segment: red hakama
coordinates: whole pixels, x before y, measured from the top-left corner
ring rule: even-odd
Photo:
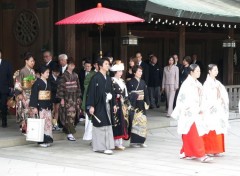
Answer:
[[[206,154],[217,154],[225,152],[224,139],[224,135],[222,134],[217,135],[214,129],[213,131],[211,131],[207,134],[203,136],[203,139],[204,141]]]
[[[199,136],[198,133],[195,123],[193,123],[188,133],[189,134],[183,134],[182,137],[183,145],[180,153],[182,153],[184,152],[186,157],[195,157],[199,158],[205,156],[205,151],[203,137]]]

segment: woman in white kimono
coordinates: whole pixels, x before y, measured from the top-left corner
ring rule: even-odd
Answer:
[[[206,133],[206,129],[203,122],[203,117],[201,108],[202,94],[202,84],[196,79],[200,77],[200,67],[196,64],[191,64],[189,68],[190,69],[190,73],[187,78],[183,83],[180,89],[177,99],[176,107],[171,115],[174,119],[178,120],[178,133],[182,135],[183,145],[180,154],[180,158],[198,158],[202,162],[208,162],[213,159],[206,155],[204,146],[204,142],[202,136]]]
[[[228,94],[224,86],[217,80],[216,81],[216,77],[218,74],[218,69],[217,65],[213,64],[209,64],[208,67],[208,71],[209,73],[205,82],[204,81],[203,89],[203,93],[204,97],[203,100],[204,110],[204,118],[208,128],[208,134],[207,134],[203,136],[205,147],[205,152],[210,155],[217,156],[221,156],[221,153],[225,152],[224,139],[224,134],[226,134],[228,126],[229,126],[228,122],[229,114],[229,101]]]

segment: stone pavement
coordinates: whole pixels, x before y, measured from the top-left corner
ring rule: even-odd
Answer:
[[[80,139],[75,142],[71,142],[64,140],[54,142],[53,146],[49,148],[41,148],[34,144],[4,148],[0,149],[0,176],[78,176],[76,175],[86,176],[157,176],[161,175],[166,176],[205,176],[209,175],[214,176],[238,176],[240,172],[240,119],[230,120],[231,127],[228,134],[226,137],[226,152],[223,157],[214,158],[214,161],[210,163],[201,163],[196,160],[183,160],[178,158],[180,147],[181,149],[181,138],[176,132],[176,127],[150,128],[147,140],[148,148],[128,148],[124,151],[115,151],[114,155],[107,155],[92,152],[89,143]],[[160,117],[152,123],[161,122]],[[125,141],[125,146],[129,145],[128,141]]]
[[[20,133],[19,128],[15,121],[15,116],[9,116],[8,119],[8,128],[0,128],[0,148],[16,146],[31,144],[32,143],[25,140],[25,136],[24,136]],[[159,128],[163,127],[176,126],[176,122],[171,118],[166,118],[166,114],[163,109],[156,109],[148,111],[148,128],[150,129]],[[81,138],[83,134],[84,128],[83,124],[80,123],[77,127],[77,133],[75,134],[75,138]],[[66,135],[61,132],[54,132],[54,139],[55,141],[62,140],[66,138]]]

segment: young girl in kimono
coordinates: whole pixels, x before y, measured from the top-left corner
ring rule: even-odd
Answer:
[[[60,106],[61,106],[59,110],[60,119],[63,126],[63,130],[67,135],[67,139],[70,141],[76,141],[75,137],[72,135],[76,133],[75,126],[76,117],[78,117],[80,112],[80,107],[81,103],[80,96],[81,96],[80,85],[78,75],[74,72],[75,66],[74,60],[68,59],[68,65],[66,70],[61,77],[59,81],[59,85],[58,85],[56,97],[60,99]]]
[[[51,111],[52,107],[51,98],[51,88],[50,83],[46,82],[49,76],[49,70],[46,66],[42,66],[44,67],[41,67],[40,72],[41,77],[36,80],[32,87],[31,92],[29,107],[31,108],[32,113],[38,115],[40,119],[45,119],[44,134],[44,138],[43,142],[38,142],[39,146],[44,147],[49,147],[51,142],[53,142],[52,127],[52,116]]]
[[[190,73],[187,78],[183,83],[180,89],[177,99],[176,107],[171,115],[174,119],[178,120],[178,133],[182,135],[183,146],[180,152],[180,158],[198,158],[202,162],[208,162],[213,159],[206,155],[204,144],[203,135],[206,134],[206,129],[203,120],[203,115],[201,107],[202,99],[202,84],[197,80],[200,76],[200,67],[196,64],[191,64],[189,68],[190,69]]]
[[[228,122],[229,114],[229,101],[228,94],[224,86],[217,80],[216,81],[216,77],[218,74],[218,69],[217,65],[213,64],[209,64],[208,67],[208,73],[206,81],[204,83],[203,88],[203,92],[204,98],[203,96],[204,113],[205,121],[207,124],[208,130],[208,134],[207,134],[203,136],[205,147],[205,152],[210,155],[213,156],[222,156],[221,153],[225,152],[224,138],[224,134],[226,134],[228,126],[229,126]]]

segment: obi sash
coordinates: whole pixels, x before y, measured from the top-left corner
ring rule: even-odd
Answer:
[[[143,100],[144,98],[144,91],[142,90],[133,90],[135,91],[131,91],[131,93],[135,93],[136,94],[140,97],[142,97],[138,100]]]
[[[38,100],[50,100],[51,98],[51,92],[49,91],[44,90],[40,90],[38,96]]]
[[[77,87],[78,89],[77,82],[75,81],[70,81],[65,83],[65,87],[67,92],[77,92]]]

